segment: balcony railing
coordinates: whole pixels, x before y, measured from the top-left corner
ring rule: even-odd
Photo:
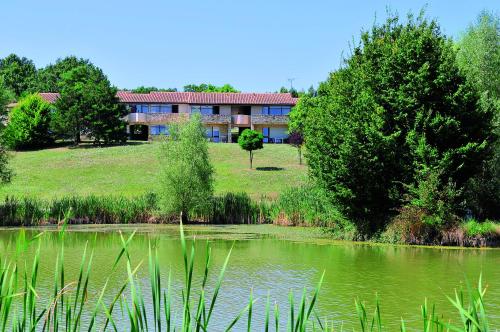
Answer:
[[[227,115],[213,114],[204,114],[201,119],[203,123],[210,124],[230,124],[231,122],[231,116]]]
[[[252,124],[266,125],[267,124],[288,124],[289,120],[289,116],[287,115],[253,115],[252,114],[251,119]]]
[[[232,124],[237,125],[245,125],[250,126],[250,116],[248,115],[236,114],[238,115],[232,115]]]

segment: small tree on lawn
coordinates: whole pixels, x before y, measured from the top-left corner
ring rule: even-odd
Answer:
[[[246,129],[241,134],[238,139],[238,143],[243,150],[249,151],[250,163],[250,167],[252,170],[253,162],[253,151],[263,148],[263,137],[262,133],[254,130]]]
[[[302,165],[302,149],[304,142],[303,136],[300,132],[296,131],[294,131],[289,134],[289,143],[293,146],[297,148],[298,152],[299,160],[299,164]]]
[[[50,132],[50,121],[51,105],[47,102],[38,94],[32,94],[20,100],[17,106],[10,112],[9,121],[2,136],[6,145],[12,149],[26,149],[42,147],[53,143],[53,138]]]
[[[167,214],[180,213],[183,222],[188,221],[190,213],[194,211],[205,211],[213,196],[213,168],[209,158],[207,142],[205,136],[205,129],[202,124],[200,115],[195,113],[187,123],[174,124],[169,127],[170,135],[165,137],[160,149],[160,162],[161,168],[160,175],[162,208]]]

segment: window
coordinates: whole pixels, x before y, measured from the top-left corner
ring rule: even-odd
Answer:
[[[262,109],[262,114],[265,115],[288,115],[290,112],[290,106],[263,106]]]
[[[149,105],[145,104],[143,105],[138,105],[136,106],[137,112],[138,113],[149,113]]]
[[[163,125],[155,125],[150,127],[150,131],[151,135],[157,135],[168,134],[168,130],[167,126]]]
[[[172,113],[172,105],[160,105],[160,113]]]
[[[263,129],[262,127],[262,132],[264,137],[263,140],[264,143],[269,143],[269,137],[270,129],[266,127],[264,127]]]
[[[220,142],[220,131],[218,127],[206,127],[206,137],[210,139],[210,141],[216,142]]]
[[[191,112],[194,113],[200,113],[203,115],[210,115],[214,114],[213,106],[210,106],[205,105],[201,106],[191,106]]]
[[[158,105],[151,105],[150,109],[150,113],[160,113],[160,106]]]
[[[179,105],[172,105],[172,113],[178,113],[179,111]]]

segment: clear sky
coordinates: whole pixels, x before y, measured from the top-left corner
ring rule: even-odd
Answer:
[[[370,27],[374,21],[382,22],[386,16],[386,7],[404,15],[410,10],[416,13],[426,5],[427,17],[436,18],[447,35],[457,38],[483,8],[499,12],[500,1],[486,0],[460,1],[441,0],[431,1],[325,0],[321,1],[225,0],[200,1],[162,0],[155,1],[73,0],[0,0],[0,19],[2,30],[0,37],[0,58],[12,52],[33,59],[38,68],[67,55],[75,55],[89,59],[104,70],[113,84],[121,88],[133,88],[141,85],[179,88],[190,83],[231,84],[242,91],[271,92],[282,86],[289,86],[288,78],[295,78],[294,86],[299,89],[315,85],[326,78],[329,72],[339,66],[342,55],[349,47],[349,42],[358,38],[361,29]]]

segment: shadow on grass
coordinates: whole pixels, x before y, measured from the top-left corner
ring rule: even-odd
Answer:
[[[257,167],[256,170],[261,171],[281,171],[285,169],[281,167],[280,167]]]
[[[141,145],[148,144],[151,142],[145,141],[129,141],[122,143],[111,144],[105,145],[104,144],[100,145],[97,144],[90,141],[84,141],[77,145],[78,146],[72,145],[68,145],[68,148],[73,149],[82,149],[103,148],[111,147],[124,146],[136,146]]]

